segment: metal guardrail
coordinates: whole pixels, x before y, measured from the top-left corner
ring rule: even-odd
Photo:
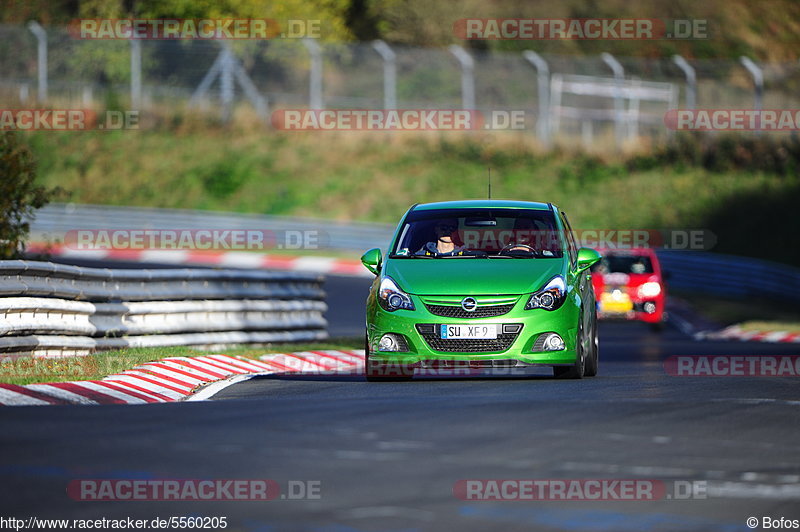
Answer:
[[[391,239],[394,229],[392,225],[354,222],[347,223],[305,218],[253,215],[182,210],[69,204],[51,204],[37,211],[35,220],[31,222],[31,232],[34,237],[46,236],[53,237],[63,236],[68,230],[85,229],[209,229],[258,229],[278,231],[287,230],[314,230],[325,231],[328,237],[325,245],[330,248],[362,251],[374,247],[385,249]],[[657,249],[665,270],[670,271],[669,285],[676,289],[740,298],[756,296],[795,302],[800,301],[800,269],[762,260],[710,252]]]
[[[657,253],[664,271],[669,272],[668,286],[673,289],[742,299],[751,297],[792,302],[800,302],[800,269],[768,261],[744,257],[699,251],[693,251],[658,249]]]
[[[95,350],[128,347],[159,346],[216,346],[237,344],[319,340],[327,337],[322,276],[304,273],[237,270],[188,269],[144,270],[98,269],[30,261],[0,261],[0,297],[0,325],[0,356],[85,354]]]
[[[129,230],[134,229],[165,230],[268,230],[277,233],[288,231],[316,231],[319,235],[320,247],[344,250],[364,250],[375,247],[386,247],[393,234],[394,225],[357,222],[340,222],[329,220],[308,218],[242,214],[187,210],[75,204],[49,204],[36,211],[35,217],[31,222],[31,240],[50,239],[64,239],[64,235],[69,231],[86,229],[91,230]]]

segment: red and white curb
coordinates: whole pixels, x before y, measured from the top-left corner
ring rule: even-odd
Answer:
[[[259,360],[223,355],[213,355],[194,357],[173,357],[147,363],[96,381],[77,381],[20,385],[0,383],[0,406],[83,404],[87,405],[108,404],[142,404],[207,399],[226,387],[254,376],[282,373],[314,373],[361,370],[364,362],[364,352],[359,350],[322,350],[280,354],[263,355]]]
[[[55,257],[74,259],[120,261],[148,263],[162,263],[180,265],[202,265],[237,268],[286,270],[336,275],[368,277],[372,276],[358,260],[313,256],[274,255],[254,252],[232,251],[225,252],[194,250],[170,250],[148,249],[118,250],[75,250],[62,245],[47,245],[40,243],[31,243],[26,249],[31,253],[45,253]]]
[[[778,343],[800,343],[800,333],[793,333],[782,331],[762,331],[744,330],[738,326],[733,325],[719,331],[695,333],[695,337],[704,340],[728,340],[751,341]]]

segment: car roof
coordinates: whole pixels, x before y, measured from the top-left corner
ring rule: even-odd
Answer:
[[[480,200],[462,200],[438,202],[419,204],[413,207],[413,210],[465,209],[474,208],[520,209],[543,210],[550,210],[550,204],[537,202],[510,200],[498,200],[482,199]]]
[[[614,255],[623,256],[644,256],[655,257],[656,255],[655,250],[651,248],[595,248],[601,255],[606,256]]]

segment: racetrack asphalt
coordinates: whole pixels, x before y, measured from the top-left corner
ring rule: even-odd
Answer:
[[[798,355],[799,345],[696,341],[672,326],[657,334],[643,324],[603,322],[600,327],[601,363],[598,377],[574,381],[553,379],[547,374],[519,377],[420,378],[410,382],[369,383],[357,375],[286,376],[252,379],[223,390],[212,401],[138,406],[0,408],[0,516],[68,518],[167,518],[171,516],[227,516],[230,530],[511,530],[628,531],[650,530],[745,531],[747,517],[800,518],[800,389],[797,377],[677,377],[666,374],[662,361],[673,355]],[[286,493],[290,482],[318,481],[321,497],[309,500],[235,501],[74,501],[65,490],[70,480],[87,478],[146,479],[274,479]],[[666,491],[660,500],[522,501],[467,501],[454,496],[454,485],[464,479],[639,479],[663,485]],[[369,279],[330,276],[326,285],[332,334],[343,337],[363,334],[363,310]],[[683,500],[679,487],[694,481],[702,494]]]

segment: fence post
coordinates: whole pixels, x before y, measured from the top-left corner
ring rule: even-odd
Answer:
[[[523,57],[536,68],[537,72],[539,116],[537,120],[537,133],[541,142],[545,147],[549,147],[551,142],[550,131],[550,76],[549,67],[546,61],[537,53],[529,50],[523,51]]]
[[[686,78],[686,99],[685,103],[687,109],[694,109],[696,105],[696,71],[681,55],[673,55],[672,60],[683,72]]]
[[[37,40],[37,56],[38,78],[38,97],[39,103],[47,102],[48,86],[47,64],[48,60],[47,39],[47,33],[37,21],[29,21],[28,26],[29,30],[33,33]]]
[[[139,110],[141,106],[142,92],[142,71],[141,42],[137,39],[133,38],[130,40],[131,48],[130,66],[131,70],[131,105],[134,110]]]
[[[233,112],[233,106],[235,95],[234,77],[235,65],[235,59],[229,45],[223,40],[224,52],[224,60],[222,64],[222,69],[220,75],[220,92],[223,116],[223,121],[227,122],[231,119]]]
[[[603,61],[612,71],[614,75],[616,88],[614,99],[615,111],[615,138],[617,149],[621,148],[624,139],[623,126],[623,110],[622,83],[624,79],[624,67],[610,54],[605,52],[600,55]]]
[[[309,89],[309,107],[312,109],[323,109],[322,88],[322,71],[323,67],[322,60],[321,49],[319,45],[314,39],[308,38],[304,38],[302,41],[309,53],[311,59]]]
[[[397,109],[396,88],[396,53],[390,48],[388,44],[381,40],[376,40],[371,43],[373,47],[380,55],[383,61],[384,89],[384,109]]]
[[[754,109],[760,111],[762,107],[763,91],[763,70],[750,59],[745,56],[741,56],[740,59],[741,64],[746,68],[753,78],[755,91],[754,92]],[[756,135],[760,135],[760,118],[758,125],[759,129],[756,131]]]
[[[461,74],[462,108],[466,110],[475,110],[475,105],[474,61],[471,55],[466,52],[461,46],[455,45],[451,45],[449,49],[459,62],[461,67]]]

